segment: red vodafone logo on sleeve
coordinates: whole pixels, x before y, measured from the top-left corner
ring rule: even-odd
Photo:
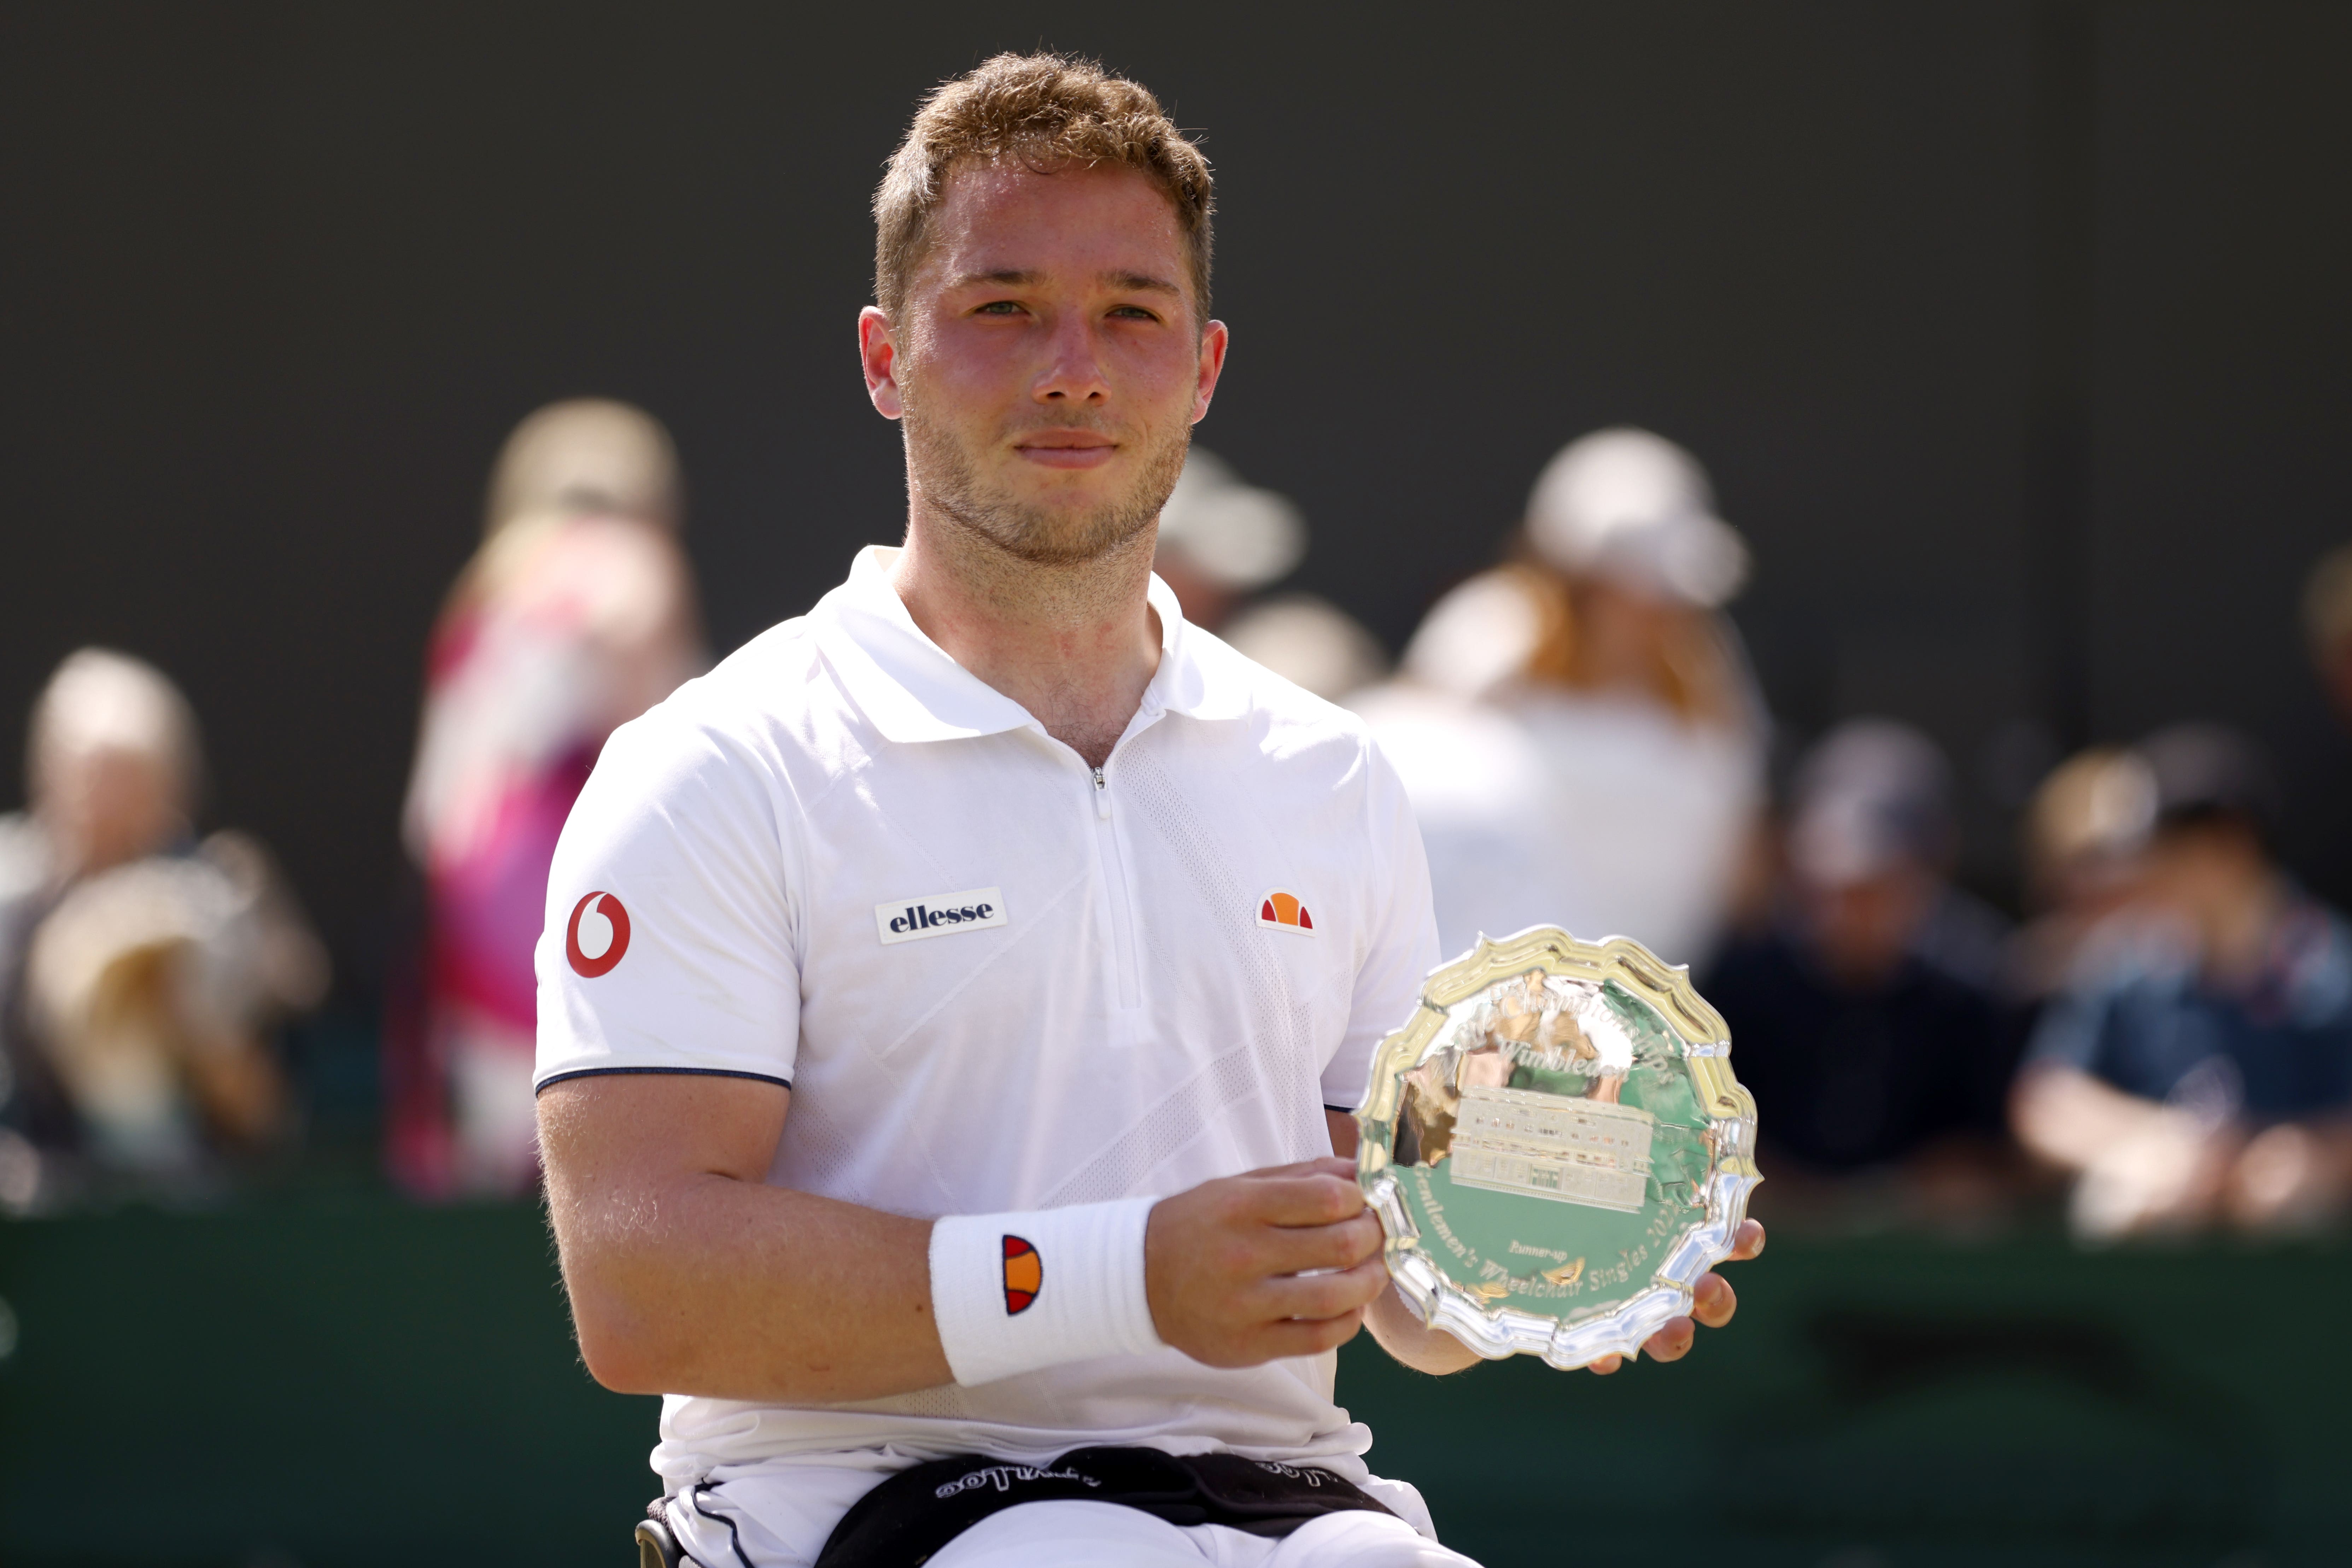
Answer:
[[[615,967],[628,950],[631,930],[628,914],[619,900],[608,892],[590,892],[576,904],[569,919],[566,934],[566,956],[572,970],[583,978],[599,978]]]

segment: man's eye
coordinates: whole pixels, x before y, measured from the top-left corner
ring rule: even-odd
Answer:
[[[996,300],[979,306],[975,314],[1007,315],[1017,313],[1023,309],[1017,302],[1010,300]]]
[[[1142,307],[1129,306],[1121,306],[1114,309],[1111,313],[1115,317],[1132,320],[1155,321],[1159,319],[1155,313]]]

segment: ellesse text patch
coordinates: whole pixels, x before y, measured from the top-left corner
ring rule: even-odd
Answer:
[[[1008,923],[1001,889],[992,887],[890,901],[875,906],[877,933],[884,945],[964,931],[1001,927]]]

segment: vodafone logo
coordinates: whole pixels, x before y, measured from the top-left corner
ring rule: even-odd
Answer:
[[[597,978],[610,972],[622,959],[629,946],[631,928],[628,914],[617,897],[599,890],[586,895],[574,906],[566,929],[566,956],[572,970],[584,978]]]

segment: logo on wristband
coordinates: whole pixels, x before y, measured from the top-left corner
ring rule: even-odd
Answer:
[[[1008,1315],[1018,1315],[1035,1301],[1042,1283],[1042,1261],[1034,1245],[1024,1238],[1006,1234],[1003,1238],[1004,1299]]]

